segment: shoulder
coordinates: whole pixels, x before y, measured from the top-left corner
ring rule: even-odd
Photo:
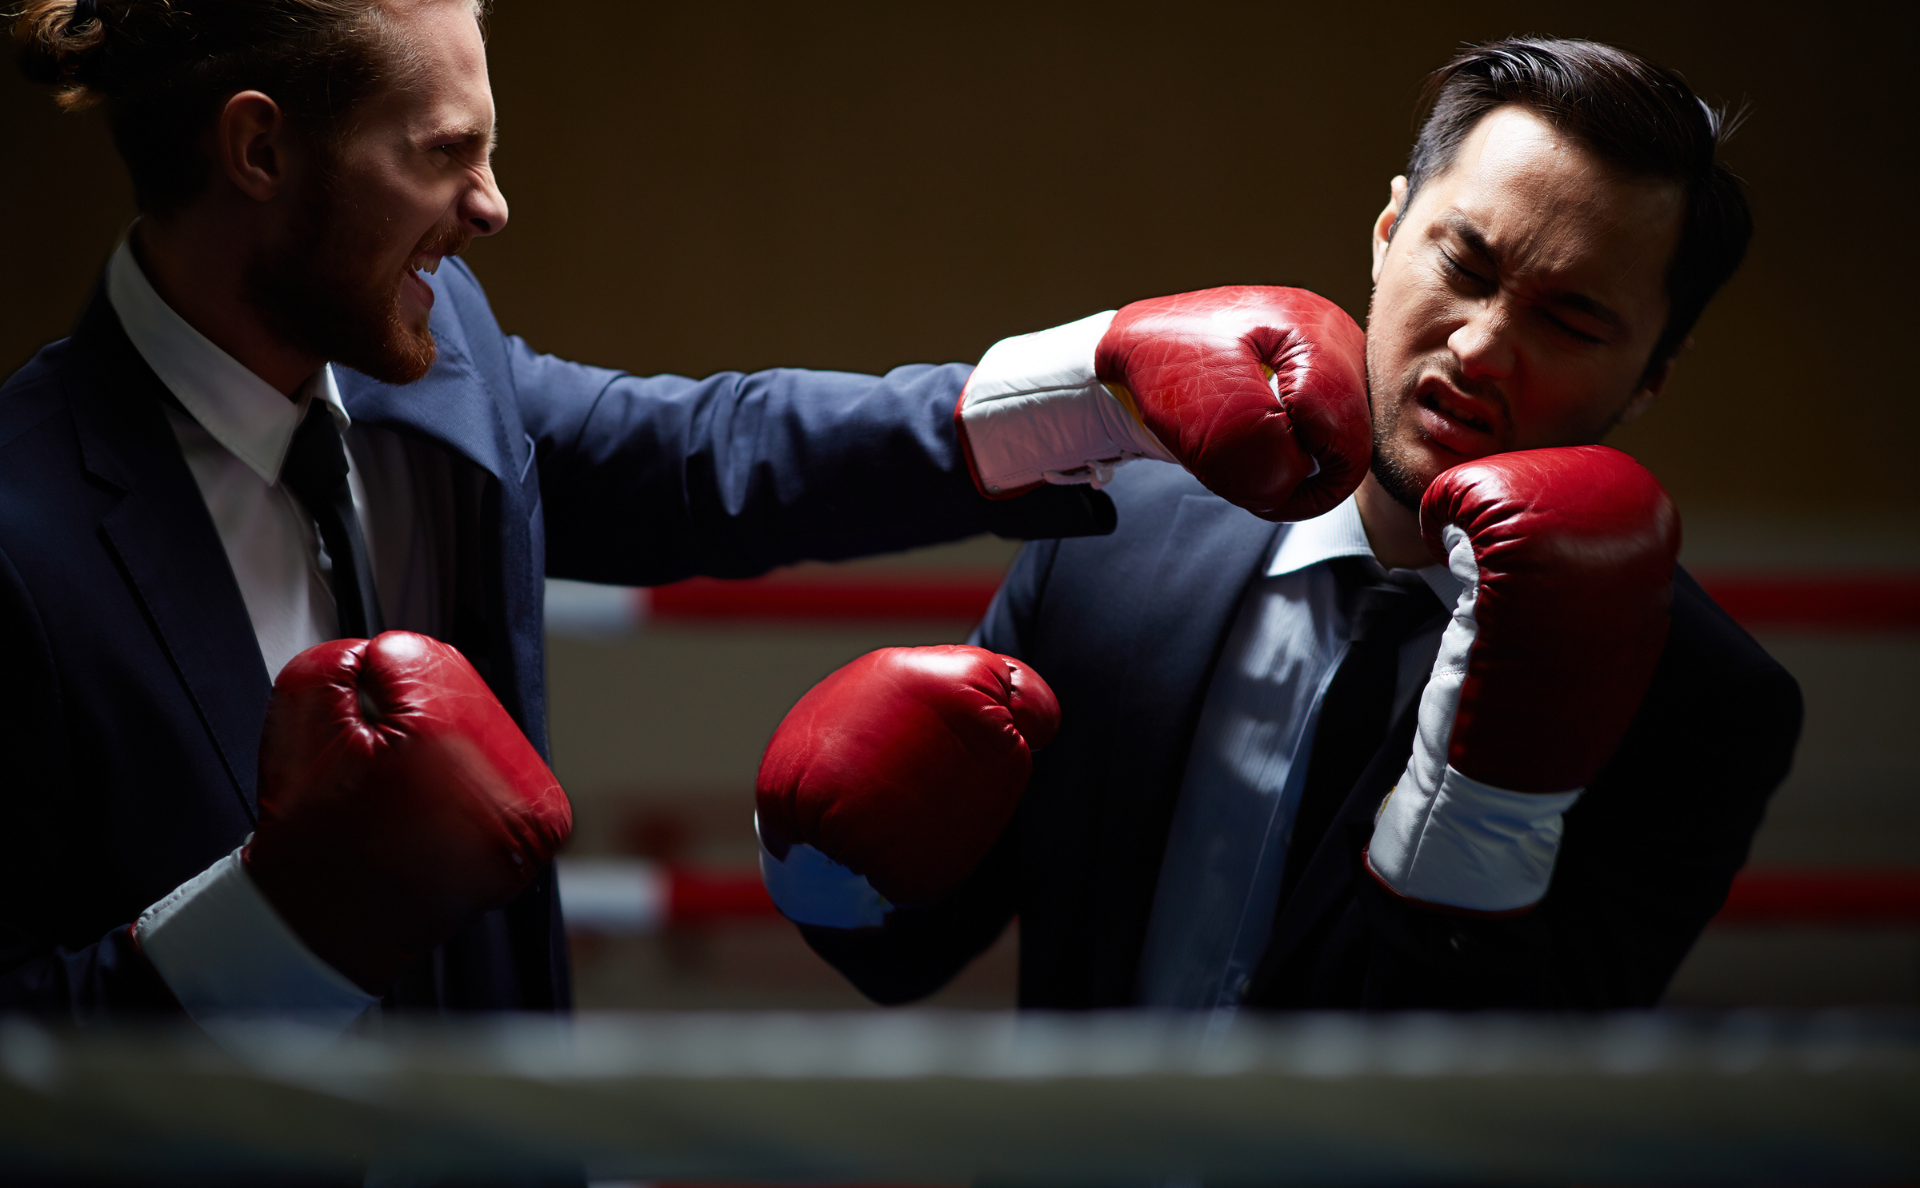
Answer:
[[[447,257],[432,279],[437,297],[432,319],[433,333],[443,348],[451,343],[471,357],[475,363],[488,370],[505,372],[507,365],[505,338],[481,283],[468,264],[460,257]]]
[[[494,325],[494,317],[483,287],[469,264],[461,257],[446,257],[441,270],[434,276],[435,286],[452,302],[456,313],[464,320],[479,319]]]
[[[1170,520],[1182,498],[1195,498],[1227,505],[1225,500],[1209,491],[1182,466],[1141,460],[1119,467],[1113,480],[1104,489],[1127,518],[1137,522],[1141,527]]]
[[[4,451],[17,440],[63,408],[65,401],[62,373],[69,353],[70,340],[63,339],[43,348],[26,364],[0,384],[0,451]]]
[[[1249,532],[1271,532],[1273,526],[1237,508],[1209,491],[1181,466],[1149,461],[1137,461],[1118,468],[1113,481],[1103,488],[1116,507],[1116,531],[1104,536],[1067,539],[1061,542],[1062,555],[1094,557],[1137,554],[1143,548],[1158,547],[1176,530],[1184,509],[1190,516],[1197,511],[1231,529],[1236,527]]]
[[[1098,590],[1138,584],[1166,574],[1190,575],[1221,569],[1238,570],[1252,553],[1269,548],[1281,526],[1261,519],[1215,495],[1179,466],[1142,460],[1122,466],[1104,490],[1114,501],[1117,523],[1114,533],[1102,536],[1060,540],[1054,564],[1056,579],[1077,577]]]
[[[1676,778],[1691,784],[1687,797],[1705,803],[1724,804],[1727,797],[1750,797],[1756,809],[1784,776],[1802,727],[1803,705],[1798,684],[1787,670],[1715,603],[1684,570],[1675,569],[1671,626],[1665,649],[1639,711],[1608,772],[1663,789]]]
[[[1210,631],[1215,620],[1229,613],[1247,579],[1268,556],[1280,528],[1214,496],[1178,466],[1142,461],[1125,465],[1104,489],[1116,505],[1117,526],[1111,535],[1067,538],[1028,547],[1009,579],[1022,606],[1023,639],[1084,642],[1098,637],[1103,648],[1118,647],[1135,633]],[[1088,654],[1108,654],[1097,647]]]
[[[1764,699],[1778,701],[1789,697],[1798,706],[1798,686],[1786,669],[1708,595],[1695,579],[1682,568],[1676,567],[1673,583],[1672,625],[1666,654],[1662,662],[1662,676],[1691,685],[1712,685],[1724,688],[1723,695],[1741,700]]]

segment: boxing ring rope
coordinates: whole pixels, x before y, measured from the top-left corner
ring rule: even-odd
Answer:
[[[754,623],[796,625],[894,621],[949,622],[968,627],[981,619],[1001,578],[998,571],[958,569],[857,569],[800,568],[747,580],[692,579],[646,590],[568,582],[549,582],[549,629],[594,634],[622,633],[649,624],[703,624]],[[1920,574],[1904,571],[1794,571],[1706,570],[1694,575],[1720,606],[1749,630],[1799,630],[1860,632],[1920,632]]]
[[[755,869],[712,869],[633,858],[563,858],[559,864],[560,890],[570,929],[588,933],[644,935],[666,930],[778,917]],[[1739,873],[1714,925],[1742,927],[1920,927],[1920,871],[1900,869],[1753,868]]]
[[[189,1029],[52,1031],[18,1018],[0,1023],[0,1176],[136,1174],[208,1183],[238,1177],[452,1174],[485,1180],[584,1171],[589,1179],[903,1183],[1139,1183],[1206,1177],[1267,1183],[1886,1184],[1920,1179],[1920,1017],[1913,1014],[1519,1016],[1066,1016],[879,1012],[852,1014],[586,1016],[572,1024],[501,1018],[329,1038],[286,1022],[226,1023],[215,1040]]]
[[[698,578],[647,590],[554,581],[548,582],[548,629],[564,634],[615,635],[655,625],[772,625],[796,627],[895,622],[943,622],[964,629],[982,618],[1002,576],[995,570],[804,567],[738,581]],[[563,864],[563,895],[570,919],[583,931],[634,933],[774,915],[754,870],[706,870],[632,860],[577,859]],[[1796,630],[1829,633],[1920,633],[1920,574],[1897,570],[1825,571],[1705,570],[1695,575],[1723,608],[1749,630]],[[1920,871],[1905,869],[1758,868],[1741,872],[1716,923],[1737,926],[1920,927]]]

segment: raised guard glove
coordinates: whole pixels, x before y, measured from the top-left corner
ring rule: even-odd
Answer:
[[[406,966],[481,912],[503,906],[521,893],[571,834],[571,805],[549,769],[471,665],[452,647],[424,636],[395,630],[370,640],[336,640],[296,655],[276,679],[260,750],[259,821],[242,861],[268,901],[315,954],[373,995],[385,992]]]
[[[1561,818],[1616,749],[1638,709],[1665,645],[1670,619],[1671,579],[1680,543],[1679,515],[1658,481],[1624,453],[1600,445],[1495,454],[1443,472],[1421,500],[1421,524],[1427,543],[1464,585],[1419,708],[1419,729],[1411,762],[1377,817],[1366,863],[1377,881],[1406,899],[1469,912],[1503,914],[1527,910],[1546,893],[1561,835]]]

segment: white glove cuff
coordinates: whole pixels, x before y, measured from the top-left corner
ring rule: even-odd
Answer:
[[[1539,901],[1547,889],[1561,837],[1561,814],[1577,800],[1581,790],[1548,794],[1517,793],[1482,784],[1459,773],[1446,761],[1470,654],[1477,635],[1478,564],[1469,538],[1458,526],[1448,525],[1443,533],[1451,573],[1464,585],[1420,701],[1416,741],[1406,770],[1378,814],[1368,853],[1368,867],[1382,884],[1405,898],[1472,912],[1499,913],[1523,911]]]
[[[148,908],[134,925],[134,940],[191,1017],[203,1026],[223,1016],[264,1013],[293,1014],[316,1026],[342,1031],[377,1000],[314,954],[273,909],[247,873],[241,859],[244,844]]]
[[[1447,765],[1436,789],[1428,791],[1415,779],[1410,765],[1378,814],[1367,856],[1368,868],[1381,883],[1400,896],[1430,904],[1483,913],[1512,913],[1534,906],[1547,891],[1562,834],[1562,814],[1576,802],[1582,790],[1551,794],[1512,793],[1473,780]]]
[[[1111,479],[1115,466],[1140,457],[1169,462],[1177,460],[1095,376],[1095,352],[1117,311],[1109,311],[1052,329],[1002,340],[988,350],[971,376],[961,397],[959,419],[980,480],[987,493],[1013,492],[1040,482],[1090,483],[1098,489]]]
[[[797,924],[846,929],[880,927],[894,906],[877,892],[864,877],[835,862],[810,845],[792,844],[784,860],[776,857],[762,843],[758,856],[763,882],[778,911]],[[755,823],[756,835],[759,831],[756,813]]]

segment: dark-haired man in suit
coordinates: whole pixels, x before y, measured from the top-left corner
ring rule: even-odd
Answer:
[[[1374,290],[1366,343],[1374,444],[1371,472],[1347,503],[1293,526],[1264,524],[1167,468],[1129,467],[1111,484],[1122,527],[1108,538],[1036,542],[1025,547],[972,641],[1043,676],[1059,700],[1060,732],[1038,752],[1018,811],[983,853],[928,855],[970,874],[942,895],[896,904],[843,868],[825,824],[762,855],[770,889],[813,946],[874,999],[900,1003],[931,992],[1020,918],[1020,1003],[1032,1007],[1627,1007],[1652,1005],[1723,898],[1792,753],[1802,715],[1797,685],[1673,563],[1678,528],[1664,494],[1637,465],[1592,443],[1654,401],[1703,306],[1739,264],[1751,227],[1739,185],[1715,158],[1722,123],[1674,74],[1625,51],[1583,41],[1518,40],[1472,48],[1435,74],[1412,163],[1372,228]],[[886,791],[852,786],[819,819],[885,816]],[[887,691],[839,687],[842,706],[886,705]]]

